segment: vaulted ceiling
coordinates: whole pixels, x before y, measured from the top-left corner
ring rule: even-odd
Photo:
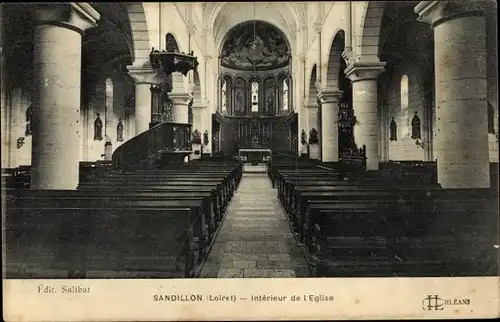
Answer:
[[[203,22],[205,27],[212,28],[217,51],[219,50],[226,35],[233,27],[247,21],[254,20],[259,20],[267,22],[277,27],[285,34],[293,49],[295,34],[296,30],[304,19],[305,3],[267,2],[232,2],[210,2],[203,5]]]

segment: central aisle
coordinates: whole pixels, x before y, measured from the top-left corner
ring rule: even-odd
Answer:
[[[209,255],[203,267],[200,277],[237,278],[251,277],[255,278],[270,277],[309,277],[310,273],[306,262],[296,243],[282,209],[276,196],[277,192],[272,187],[269,179],[265,173],[244,173],[238,189],[235,194],[228,208],[226,216]]]

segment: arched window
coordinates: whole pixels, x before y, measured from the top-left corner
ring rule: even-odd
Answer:
[[[407,75],[406,74],[402,76],[400,85],[401,103],[401,114],[402,120],[401,124],[404,125],[400,128],[402,128],[402,137],[406,137],[409,136],[409,128],[410,124],[409,117],[409,80]]]
[[[223,80],[222,89],[221,99],[222,101],[222,111],[226,111],[227,109],[227,97],[226,93],[227,89],[227,84],[226,80]]]
[[[255,80],[253,83],[252,81],[252,112],[258,112],[258,98],[259,100],[258,93],[258,84]]]
[[[283,110],[286,111],[288,110],[288,86],[287,79],[284,79],[283,82]]]
[[[105,130],[104,134],[106,135],[107,133],[106,129],[108,124],[107,120],[109,120],[109,116],[111,116],[113,112],[113,83],[111,79],[112,78],[107,78],[105,82]]]

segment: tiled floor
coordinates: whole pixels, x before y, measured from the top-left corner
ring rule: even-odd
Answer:
[[[310,273],[304,258],[297,246],[282,209],[276,196],[276,190],[272,188],[270,180],[265,173],[245,173],[239,187],[228,208],[226,216],[209,255],[203,267],[200,277],[220,278],[269,277],[309,277]]]

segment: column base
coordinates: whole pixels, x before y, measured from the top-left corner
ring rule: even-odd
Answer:
[[[201,159],[202,155],[202,148],[201,144],[198,144],[192,143],[192,150],[193,152],[190,157],[190,160],[194,160]]]
[[[309,158],[313,160],[319,160],[320,158],[320,149],[318,144],[310,144],[309,149]]]

